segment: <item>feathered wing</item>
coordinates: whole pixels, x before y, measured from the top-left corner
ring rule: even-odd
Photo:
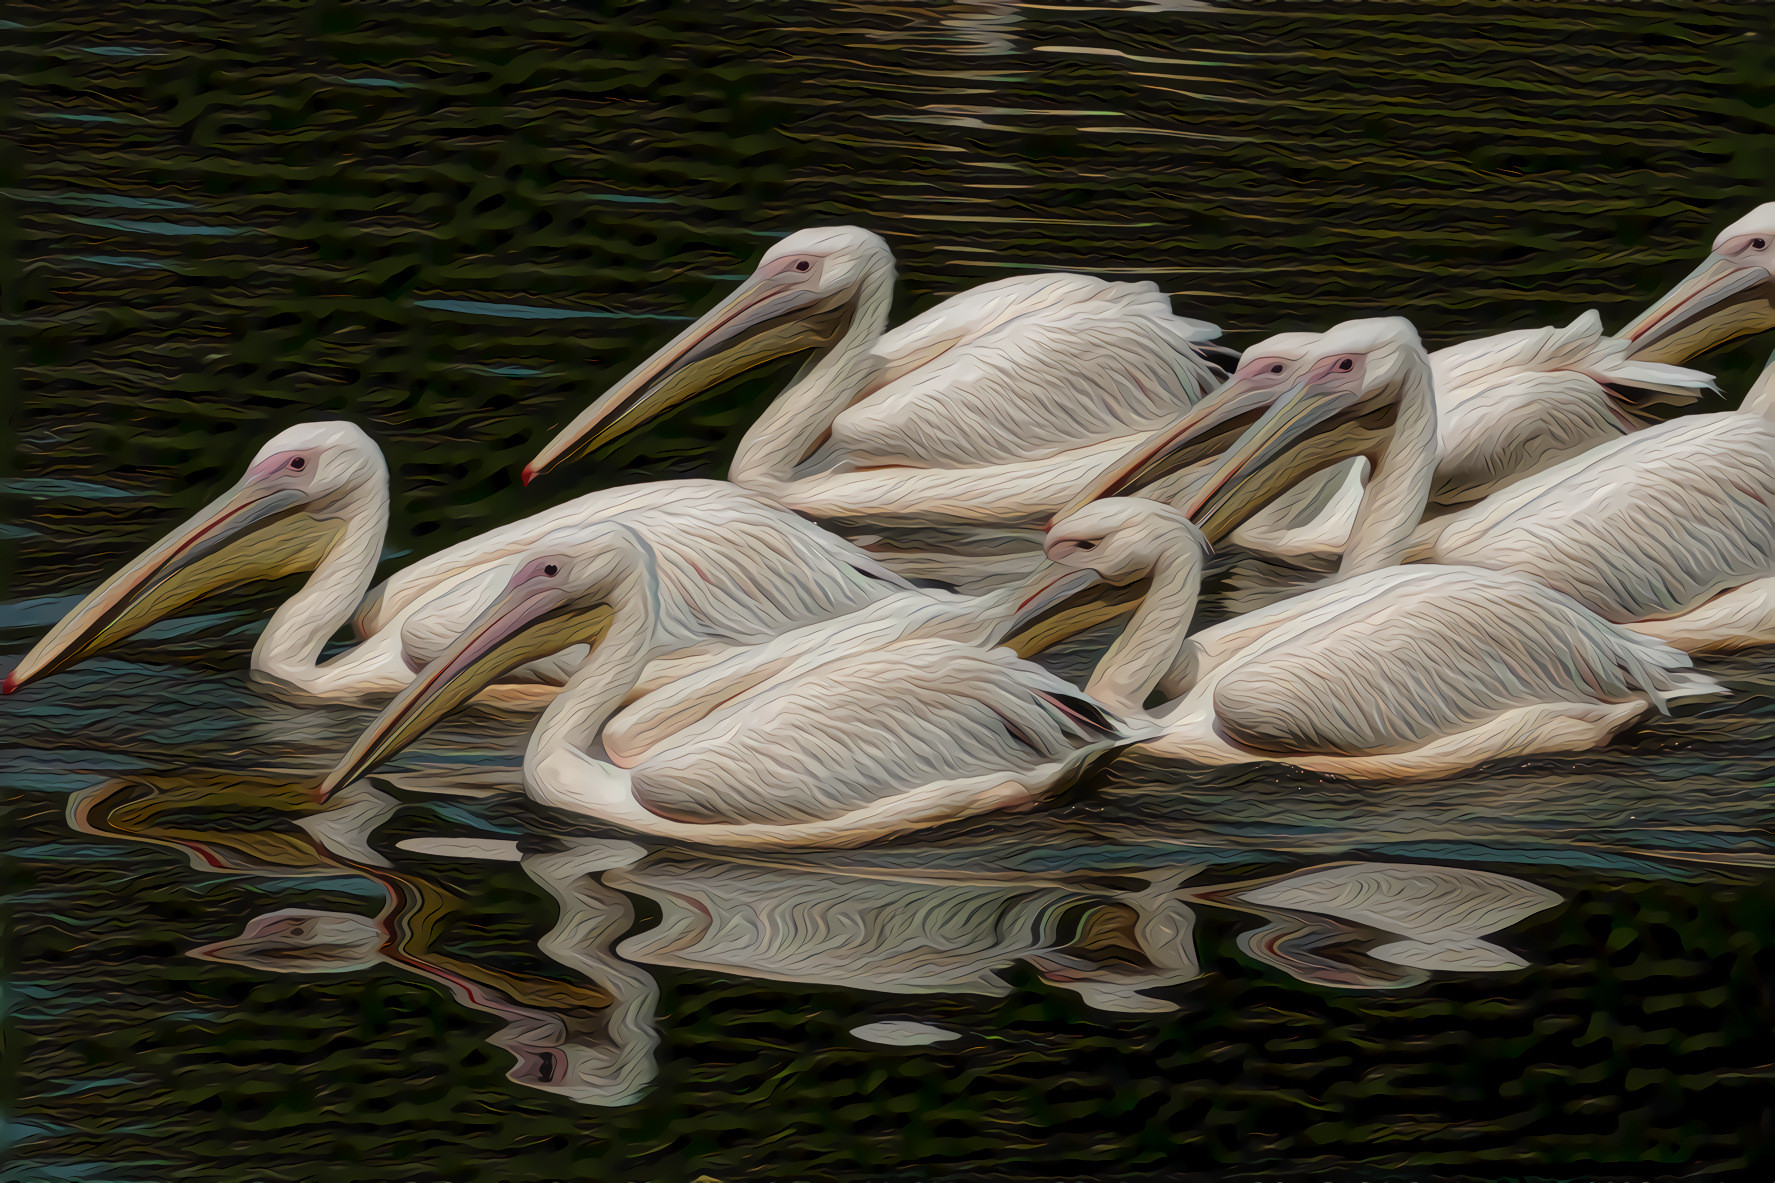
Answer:
[[[726,504],[769,505],[763,499],[727,482],[711,480],[676,480],[643,483],[593,492],[458,543],[409,565],[372,589],[354,617],[353,626],[361,637],[376,633],[419,598],[441,589],[445,583],[495,561],[516,556],[552,531],[658,505],[670,505],[690,513],[698,507]]]
[[[1001,773],[1011,780],[1132,738],[1104,709],[1052,674],[1003,650],[984,651],[945,640],[916,640],[834,659],[797,678],[780,680],[707,716],[655,751],[632,775],[632,793],[645,807],[663,816],[690,822],[772,824],[827,820],[933,783]]]
[[[1067,273],[1043,273],[991,281],[958,294],[883,334],[871,348],[884,364],[875,384],[878,389],[933,361],[951,348],[969,343],[1025,313],[1075,306],[1120,307],[1127,315],[1177,320],[1191,342],[1208,342],[1219,335],[1216,325],[1173,316],[1168,298],[1154,283],[1106,281],[1092,276]]]
[[[608,756],[621,767],[637,765],[657,745],[730,702],[774,684],[802,676],[838,656],[880,648],[911,638],[939,637],[974,644],[984,642],[998,622],[983,619],[966,598],[942,593],[904,592],[839,618],[798,627],[766,642],[743,648],[654,690],[629,705],[607,723],[600,737]]]
[[[657,482],[642,498],[622,499],[584,498],[572,515],[555,510],[444,551],[390,580],[380,605],[384,625],[399,624],[405,658],[424,664],[449,646],[467,623],[499,593],[516,557],[558,528],[601,519],[627,522],[654,547],[660,578],[660,626],[664,642],[684,648],[714,638],[753,644],[799,625],[853,611],[911,587],[866,551],[761,498],[720,481]],[[685,485],[678,497],[670,485]],[[549,529],[532,524],[547,518]]]
[[[1727,413],[1680,418],[1603,446],[1531,478],[1445,520],[1434,541],[1434,559],[1520,573],[1561,591],[1607,620],[1622,622],[1671,617],[1747,580],[1775,571],[1775,431],[1754,416]]]
[[[828,443],[809,463],[815,469],[836,461],[859,467],[894,465],[954,469],[1038,459],[1111,438],[1150,431],[1171,420],[1217,382],[1218,372],[1193,346],[1203,326],[1171,315],[1161,296],[1157,305],[1115,299],[1054,304],[1009,318],[877,390],[837,417]]]
[[[1462,505],[1643,425],[1643,410],[1655,403],[1686,403],[1713,386],[1710,375],[1682,367],[1632,360],[1627,341],[1604,335],[1598,315],[1590,310],[1567,326],[1513,331],[1457,345],[1430,355],[1437,400],[1439,460],[1431,504]]]
[[[1687,403],[1714,386],[1711,375],[1679,366],[1633,360],[1630,342],[1603,333],[1600,316],[1593,309],[1578,316],[1568,326],[1514,330],[1450,346],[1429,355],[1441,413],[1467,398],[1483,396],[1488,385],[1526,374],[1572,373],[1586,375],[1632,411],[1657,402]]]
[[[914,589],[870,555],[846,541],[785,510],[758,502],[737,501],[688,507],[658,506],[623,514],[617,519],[631,526],[653,546],[659,577],[659,614],[657,625],[663,642],[691,645],[712,637],[749,644],[765,641],[797,626],[840,616]]]
[[[1213,682],[1214,717],[1225,734],[1239,742],[1265,750],[1354,756],[1401,751],[1472,728],[1506,710],[1538,703],[1623,703],[1642,697],[1662,709],[1667,699],[1713,692],[1718,686],[1690,668],[1687,655],[1604,622],[1559,593],[1523,576],[1470,568],[1407,566],[1347,581],[1344,605],[1299,617],[1254,645]]]

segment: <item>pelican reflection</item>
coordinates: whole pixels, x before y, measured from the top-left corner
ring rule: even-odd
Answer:
[[[1243,880],[1211,871],[1204,860],[1152,865],[1152,850],[1097,849],[1086,868],[1051,874],[1010,870],[1018,852],[935,849],[925,869],[911,871],[830,856],[825,861],[647,849],[615,838],[417,836],[393,843],[375,835],[403,810],[395,800],[359,784],[319,805],[295,782],[189,771],[124,778],[72,795],[67,820],[88,835],[178,848],[199,869],[251,878],[317,876],[317,890],[348,874],[378,886],[384,901],[373,916],[326,908],[282,907],[190,951],[196,958],[266,973],[354,974],[394,969],[429,981],[500,1024],[483,1039],[511,1056],[510,1080],[583,1104],[615,1107],[640,1099],[656,1077],[661,969],[902,997],[1012,995],[1024,969],[1045,989],[1069,992],[1110,1022],[1173,1012],[1205,971],[1198,948],[1198,914],[1205,908],[1244,927],[1237,945],[1252,961],[1314,987],[1367,990],[1410,987],[1437,975],[1524,969],[1526,960],[1491,937],[1560,902],[1551,890],[1496,872],[1423,864],[1336,861]],[[554,924],[540,936],[505,941],[462,891],[499,873],[494,861],[526,875]],[[972,1045],[911,1014],[886,1021],[860,998],[851,1031],[859,1040],[937,1055]],[[552,966],[520,967],[539,952]],[[428,811],[402,813],[403,827]]]
[[[309,796],[310,780],[284,781],[216,769],[123,778],[72,795],[65,815],[72,828],[98,837],[167,846],[185,852],[195,870],[255,877],[361,878],[381,888],[385,902],[374,917],[325,909],[281,908],[250,919],[240,934],[191,949],[194,958],[272,973],[350,973],[388,966],[441,986],[459,1002],[502,1022],[485,1041],[511,1055],[510,1080],[585,1104],[621,1106],[640,1097],[655,1074],[657,989],[651,978],[609,955],[610,947],[635,921],[628,896],[599,884],[587,872],[642,856],[641,848],[615,841],[569,857],[534,860],[523,868],[543,889],[572,904],[540,946],[574,971],[570,977],[501,968],[444,947],[452,925],[474,920],[468,901],[409,867],[397,868],[372,846],[372,834],[400,808],[394,800],[360,784],[320,805]]]

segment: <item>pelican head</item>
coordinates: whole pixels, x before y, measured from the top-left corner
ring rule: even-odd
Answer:
[[[386,485],[386,468],[378,447],[359,427],[342,421],[297,425],[277,435],[260,449],[235,485],[90,593],[25,656],[0,687],[7,694],[31,681],[67,667],[126,638],[212,592],[246,583],[313,570],[337,542],[366,495],[380,496]]]
[[[240,936],[220,941],[191,950],[189,955],[204,960],[279,972],[335,973],[360,970],[378,964],[386,934],[375,920],[360,915],[308,909],[284,909],[253,918]]]
[[[1428,361],[1413,325],[1397,317],[1348,321],[1318,335],[1288,334],[1283,348],[1270,341],[1254,348],[1254,364],[1264,366],[1277,381],[1263,390],[1240,395],[1261,413],[1174,504],[1195,522],[1210,543],[1223,538],[1259,508],[1310,473],[1356,455],[1378,456],[1389,437],[1403,396],[1413,380],[1427,381]],[[1153,469],[1163,469],[1177,453],[1194,453],[1200,438],[1188,428],[1171,428],[1160,433],[1098,479],[1095,493],[1102,498],[1124,495],[1145,485]]]
[[[893,253],[879,236],[854,226],[810,228],[790,235],[768,250],[752,274],[730,295],[590,405],[560,432],[522,472],[525,482],[566,458],[588,452],[659,416],[731,376],[786,354],[832,345],[845,335],[872,288],[892,282]]]
[[[1210,547],[1199,528],[1181,511],[1162,503],[1140,498],[1114,497],[1088,503],[1051,523],[1044,542],[1045,557],[1059,570],[1052,578],[1024,601],[1010,627],[1020,634],[1036,620],[1045,618],[1056,606],[1100,582],[1122,587],[1141,587],[1161,564],[1175,564],[1176,574],[1197,580]]]
[[[1775,327],[1775,201],[1762,204],[1720,232],[1707,258],[1686,278],[1619,334],[1634,344],[1633,357],[1647,361],[1681,363],[1727,341]]]
[[[322,800],[404,749],[439,720],[511,670],[581,643],[595,650],[610,634],[620,609],[640,596],[650,600],[658,595],[650,547],[630,526],[605,520],[591,525],[553,531],[520,557],[518,568],[496,600],[446,649],[393,698],[319,787],[316,795]]]
[[[1204,463],[1220,453],[1261,415],[1301,371],[1304,357],[1319,335],[1310,333],[1290,332],[1274,335],[1249,349],[1226,382],[1195,405],[1176,423],[1159,431],[1135,447],[1050,521],[1057,521],[1098,499],[1133,494],[1172,474]]]

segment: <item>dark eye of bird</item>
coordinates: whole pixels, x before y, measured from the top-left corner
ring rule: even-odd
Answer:
[[[1350,371],[1353,367],[1353,361],[1347,358],[1342,360],[1337,364],[1337,369],[1341,371]]]
[[[1751,240],[1750,245],[1752,249],[1759,250],[1765,249],[1767,244],[1765,239],[1761,238],[1756,238]]]
[[[304,457],[294,457],[289,462],[289,467],[293,470],[299,471],[305,468],[306,462]]]
[[[559,570],[557,564],[547,564],[544,569],[544,575],[551,577],[556,576]]]
[[[1275,364],[1270,369],[1270,373],[1281,373],[1284,368],[1281,364]]]
[[[1094,541],[1081,541],[1077,543],[1078,548],[1082,550],[1089,550],[1094,548],[1098,544]]]
[[[798,260],[795,264],[795,269],[800,272],[805,272],[809,270],[811,265],[809,261],[805,260]]]

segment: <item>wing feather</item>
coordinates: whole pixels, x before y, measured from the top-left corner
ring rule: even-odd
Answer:
[[[1027,310],[944,350],[934,361],[907,372],[841,414],[833,424],[831,439],[812,464],[841,460],[855,466],[905,465],[934,468],[964,468],[1043,458],[1101,440],[1156,429],[1215,385],[1218,371],[1192,347],[1203,326],[1170,314],[1169,307],[1117,299],[1064,303]]]
[[[1024,313],[1073,306],[1120,307],[1127,315],[1177,319],[1191,342],[1206,342],[1218,336],[1220,330],[1210,323],[1172,316],[1169,299],[1154,283],[1106,281],[1092,276],[1067,273],[1043,273],[991,281],[958,294],[881,335],[871,349],[884,362],[877,386],[885,385],[934,360],[948,350],[979,338]]]
[[[1640,411],[1654,402],[1685,403],[1712,387],[1711,376],[1697,371],[1631,359],[1627,341],[1603,334],[1599,315],[1590,310],[1566,326],[1511,331],[1449,347],[1431,355],[1437,406],[1439,459],[1432,502],[1450,506],[1470,501],[1641,426]]]
[[[1775,433],[1756,416],[1727,413],[1678,419],[1638,433],[1554,467],[1448,519],[1434,543],[1435,560],[1522,573],[1563,592],[1609,621],[1624,622],[1672,617],[1729,588],[1775,569]]]
[[[1687,655],[1607,623],[1532,578],[1473,568],[1400,568],[1349,581],[1343,607],[1306,616],[1254,646],[1255,654],[1238,659],[1213,685],[1214,712],[1224,732],[1237,741],[1266,750],[1362,755],[1404,750],[1468,729],[1508,709],[1540,703],[1621,703],[1643,696],[1661,707],[1666,697],[1707,692],[1713,683],[1690,669]]]
[[[599,493],[442,552],[392,579],[378,609],[386,623],[399,625],[404,657],[422,665],[446,648],[474,616],[497,597],[514,560],[553,531],[598,520],[620,521],[635,528],[654,548],[660,579],[660,630],[664,641],[683,648],[713,639],[748,644],[764,641],[796,626],[848,613],[913,588],[870,554],[798,516],[723,481],[658,482],[633,498],[606,498]]]
[[[913,640],[870,652],[843,655],[797,678],[782,679],[706,717],[654,752],[634,774],[631,790],[644,805],[665,816],[699,822],[778,824],[830,819],[877,801],[940,781],[1002,772],[1011,775],[1030,772],[1104,740],[1097,727],[1082,727],[1044,694],[1077,698],[1080,692],[1052,674],[1003,650],[983,651],[947,640]]]

